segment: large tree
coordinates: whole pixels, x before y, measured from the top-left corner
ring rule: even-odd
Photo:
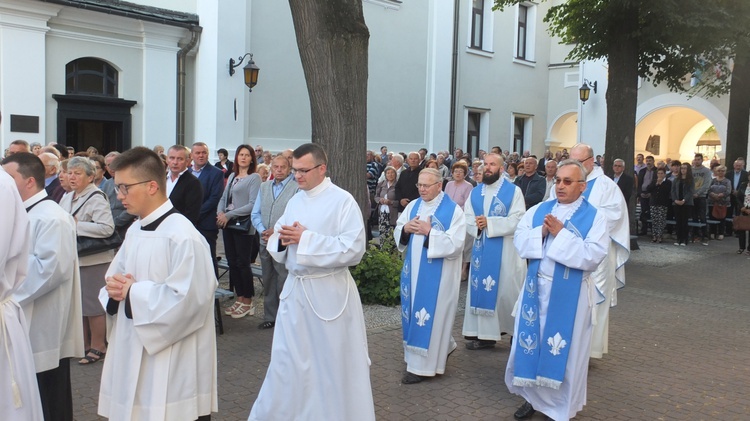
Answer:
[[[329,156],[329,174],[335,183],[352,194],[359,204],[365,217],[370,213],[367,208],[366,167],[368,51],[369,32],[364,20],[362,0],[330,0],[322,1],[300,0],[289,0],[300,55],[310,100],[312,127],[312,142],[321,144]]]

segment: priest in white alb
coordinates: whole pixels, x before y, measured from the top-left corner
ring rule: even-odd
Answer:
[[[0,420],[42,420],[43,416],[35,373],[34,360],[29,339],[27,335],[28,329],[23,311],[17,302],[13,299],[13,295],[23,283],[26,276],[29,246],[29,220],[13,179],[4,170],[0,168],[0,208],[0,288]]]
[[[73,421],[72,388],[70,374],[70,358],[84,356],[80,279],[78,263],[75,221],[73,217],[48,196],[44,187],[45,167],[40,159],[34,154],[24,152],[11,155],[2,161],[2,166],[14,179],[30,220],[31,231],[31,247],[28,257],[28,268],[26,280],[12,296],[21,306],[27,319],[39,390],[45,420]]]
[[[526,273],[526,263],[519,256],[513,244],[513,237],[518,223],[526,211],[524,197],[520,189],[503,176],[504,168],[503,158],[497,154],[491,153],[484,156],[484,167],[483,182],[473,189],[464,210],[469,238],[473,238],[472,253],[462,334],[468,339],[466,349],[473,350],[493,347],[504,333],[512,334],[514,325],[512,310],[520,292]]]
[[[447,358],[457,345],[452,335],[452,331],[458,300],[463,249],[466,233],[466,223],[463,210],[442,191],[442,176],[436,169],[425,168],[419,173],[417,187],[421,197],[408,203],[398,220],[394,233],[394,239],[400,251],[406,251],[401,277],[401,307],[403,342],[405,354],[406,371],[401,380],[402,384],[413,384],[445,372]]]
[[[106,285],[100,292],[99,298],[111,319],[108,353],[104,362],[99,397],[98,414],[113,420],[209,420],[211,412],[218,411],[216,338],[213,311],[217,281],[208,244],[189,220],[175,210],[167,198],[163,164],[160,158],[148,148],[137,147],[121,153],[110,165],[115,172],[115,190],[128,213],[139,217],[128,230],[125,240],[106,273]]]
[[[375,420],[375,414],[370,379],[370,363],[363,311],[357,288],[348,268],[360,262],[366,247],[364,220],[359,207],[351,194],[335,185],[326,177],[327,157],[324,150],[317,144],[307,143],[293,151],[292,172],[301,190],[288,201],[284,213],[276,222],[273,233],[268,239],[267,250],[275,260],[286,265],[288,275],[281,292],[274,332],[270,363],[264,381],[249,415],[249,420],[269,421],[306,420]]]
[[[527,401],[514,413],[514,418],[519,420],[531,418],[536,410],[557,421],[570,419],[585,406],[592,323],[592,313],[595,306],[595,286],[591,274],[606,256],[609,244],[604,214],[586,201],[582,194],[586,188],[585,170],[577,160],[566,160],[560,164],[555,180],[556,199],[543,202],[529,209],[520,222],[515,235],[514,244],[522,258],[529,259],[528,273],[517,302],[514,339],[505,374],[505,383],[511,393],[521,395]]]
[[[621,190],[615,182],[604,174],[600,166],[594,165],[594,156],[592,148],[585,144],[576,144],[570,151],[570,158],[581,162],[587,172],[587,187],[583,195],[587,200],[605,215],[607,222],[607,232],[610,239],[609,250],[607,256],[592,275],[597,287],[598,296],[595,314],[595,324],[592,338],[591,353],[591,358],[602,358],[608,351],[609,318],[610,308],[617,306],[617,290],[625,286],[625,264],[630,254],[630,231],[628,207]]]

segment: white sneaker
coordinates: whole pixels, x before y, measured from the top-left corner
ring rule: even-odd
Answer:
[[[724,238],[724,236],[722,235],[718,235],[717,238],[717,240],[723,240]]]
[[[675,246],[679,246],[681,244],[679,242],[675,242],[674,244]]]
[[[680,246],[685,247],[686,245],[686,243],[680,243]]]

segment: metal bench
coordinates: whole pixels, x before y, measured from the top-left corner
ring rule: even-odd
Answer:
[[[233,292],[229,290],[221,288],[217,288],[215,292],[215,321],[220,335],[224,333],[223,324],[221,305],[221,301],[233,298],[235,296]],[[261,285],[261,291],[255,295],[260,295],[263,293],[264,287],[262,276],[262,270],[261,265],[253,264],[251,266],[253,277],[258,279]],[[228,272],[229,268],[226,260],[221,258],[218,260],[219,278],[223,277]]]

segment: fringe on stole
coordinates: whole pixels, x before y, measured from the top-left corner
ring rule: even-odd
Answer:
[[[424,348],[416,347],[417,346],[408,345],[406,341],[403,341],[404,346],[406,351],[412,353],[420,355],[424,357],[428,357],[428,350]]]
[[[470,307],[472,313],[476,315],[483,316],[495,316],[496,312],[495,310],[485,309],[474,307]]]
[[[558,390],[563,382],[555,380],[548,378],[539,376],[535,379],[524,378],[518,377],[514,377],[512,384],[519,387],[545,387]]]

